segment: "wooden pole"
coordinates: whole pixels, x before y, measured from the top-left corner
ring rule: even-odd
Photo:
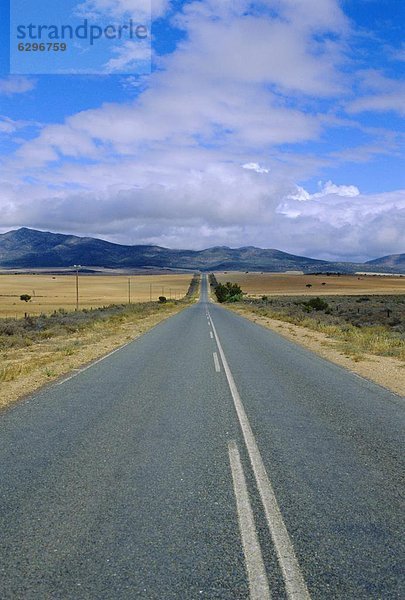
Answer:
[[[76,309],[78,312],[79,308],[79,277],[78,266],[76,269]]]

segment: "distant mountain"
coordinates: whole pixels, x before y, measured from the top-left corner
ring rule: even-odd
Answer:
[[[335,263],[293,255],[273,249],[262,249],[249,246],[235,249],[221,246],[199,251],[170,249],[157,246],[139,245],[132,246],[116,244],[99,239],[39,231],[26,228],[22,228],[0,235],[0,267],[11,268],[71,267],[75,264],[86,266],[114,268],[163,268],[197,270],[242,270],[285,271],[300,270],[306,272],[336,271],[347,272],[378,269],[393,270],[388,261],[386,266],[378,264],[374,261],[361,265],[350,263]],[[389,256],[380,260],[389,260]],[[395,270],[399,268],[395,263]]]
[[[388,268],[399,273],[405,273],[405,254],[397,254],[393,255],[390,255],[379,258],[373,260],[367,261],[366,265],[379,268],[381,267]]]

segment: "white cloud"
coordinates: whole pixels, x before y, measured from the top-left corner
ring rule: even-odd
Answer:
[[[22,121],[16,121],[9,118],[5,116],[0,115],[0,131],[1,133],[10,134],[26,126],[26,122]]]
[[[359,195],[360,193],[359,189],[355,186],[351,185],[337,185],[328,180],[324,185],[320,180],[318,186],[320,187],[320,191],[312,195],[312,198],[318,198],[330,195],[336,195],[344,197],[354,197]]]
[[[353,196],[330,194],[315,198],[310,198],[305,202],[299,199],[287,198],[277,209],[281,216],[279,223],[279,234],[287,236],[286,239],[293,238],[296,250],[301,253],[327,259],[337,259],[364,260],[388,254],[404,252],[403,232],[405,228],[405,189],[394,192],[368,195],[360,194]]]
[[[280,149],[281,145],[320,140],[324,130],[333,124],[334,115],[317,114],[319,97],[326,103],[341,99],[348,81],[341,68],[348,24],[336,0],[266,0],[267,16],[250,11],[247,0],[208,1],[187,3],[177,23],[186,33],[175,52],[160,59],[159,67],[135,101],[125,104],[111,103],[70,116],[63,124],[44,127],[39,136],[23,145],[16,155],[3,164],[3,180],[0,191],[3,227],[11,227],[23,224],[39,228],[97,235],[124,242],[161,244],[176,247],[204,247],[215,244],[272,246],[300,254],[329,257],[365,258],[402,251],[404,196],[403,192],[366,196],[350,183],[341,186],[328,181],[312,194],[293,182],[310,178],[322,167],[335,166],[337,157]],[[131,3],[100,0],[85,3],[86,10],[127,11]],[[364,95],[374,94],[374,88],[363,86]]]
[[[393,49],[392,52],[392,57],[393,59],[398,61],[405,62],[405,43],[403,43],[400,48]]]
[[[16,188],[3,186],[0,196],[8,200],[3,205],[2,224],[11,228],[23,223],[31,226],[53,230],[97,235],[125,243],[154,243],[175,247],[201,248],[224,243],[231,246],[251,245],[277,248],[299,254],[329,259],[364,260],[392,253],[403,252],[403,232],[405,225],[405,191],[371,195],[360,194],[354,186],[325,183],[319,193],[311,194],[301,188],[306,201],[294,196],[293,187],[252,170],[241,169],[230,165],[205,165],[203,171],[188,171],[185,176],[180,155],[178,169],[172,168],[163,179],[160,166],[149,166],[130,163],[124,169],[122,165],[113,166],[108,175],[102,166],[93,167],[97,170],[88,178],[92,182],[97,172],[100,178],[98,190],[92,183],[87,192],[83,190],[88,172],[80,166],[75,167],[82,172],[81,186],[77,191],[58,188],[58,180],[52,181],[54,188],[52,195],[45,185],[37,185],[34,202],[26,195],[27,185]],[[123,187],[121,174],[131,172],[130,164],[135,171]],[[162,183],[150,183],[156,168]]]
[[[23,76],[10,75],[6,78],[0,79],[0,94],[8,96],[25,93],[34,89],[36,85],[36,81]]]
[[[86,0],[76,7],[76,13],[81,16],[89,18],[95,18],[108,16],[114,18],[119,18],[123,16],[135,16],[152,14],[153,17],[157,18],[162,16],[170,9],[170,0]]]
[[[192,146],[203,144],[230,149],[233,154],[238,147],[241,154],[250,153],[252,148],[264,154],[270,146],[286,143],[294,143],[317,138],[321,135],[323,124],[317,116],[288,105],[280,96],[271,92],[269,86],[273,85],[293,93],[328,96],[340,89],[338,70],[340,56],[335,50],[313,38],[313,29],[322,26],[314,15],[314,25],[304,27],[296,25],[298,19],[283,23],[278,19],[247,16],[240,12],[250,3],[240,1],[240,11],[235,11],[235,3],[224,3],[221,7],[225,19],[212,19],[214,8],[207,3],[194,2],[186,6],[182,26],[187,28],[187,38],[172,55],[163,58],[161,64],[162,70],[151,77],[148,89],[140,95],[136,103],[125,105],[110,104],[101,108],[82,112],[69,118],[63,127],[67,137],[88,136],[90,146],[93,140],[112,148],[117,153],[135,154],[147,144],[166,144],[168,155],[173,145]],[[47,130],[29,146],[31,150],[38,146],[40,156],[46,158],[47,154],[42,147],[47,141]],[[64,136],[61,131],[59,149],[53,144],[55,150],[64,153]],[[292,9],[287,1],[286,14],[291,15]],[[123,55],[113,60],[127,60],[128,56]],[[316,12],[312,5],[307,11],[311,14]],[[332,27],[332,21],[328,21],[325,26]]]
[[[405,86],[404,90],[397,93],[380,94],[372,96],[367,96],[351,102],[347,109],[351,113],[357,113],[369,111],[385,112],[390,111],[397,112],[402,115],[405,115]]]
[[[270,171],[269,170],[265,168],[260,166],[259,164],[254,162],[249,162],[251,163],[246,163],[242,165],[243,168],[249,170],[253,170],[257,172],[258,173],[267,173]]]
[[[127,41],[121,45],[113,48],[114,57],[108,60],[103,69],[106,73],[110,74],[135,71],[136,72],[140,61],[150,61],[150,46],[148,42],[144,43],[140,41]]]
[[[402,115],[405,114],[405,81],[387,78],[381,71],[370,69],[358,73],[360,80],[360,88],[364,95],[348,103],[346,109],[350,113],[358,113],[368,111],[374,111],[381,112],[392,111],[397,112]]]

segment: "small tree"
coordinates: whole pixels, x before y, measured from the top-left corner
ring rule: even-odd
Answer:
[[[306,301],[305,305],[308,309],[317,310],[315,311],[327,310],[329,307],[328,303],[322,299],[318,297],[314,297],[316,298],[311,298],[307,303]]]
[[[216,286],[215,290],[215,294],[219,303],[221,303],[225,302],[228,296],[228,292],[226,286],[221,283]]]
[[[22,301],[29,302],[31,300],[31,296],[28,294],[24,294],[20,295],[20,300]]]
[[[241,287],[235,283],[228,282],[225,284],[220,284],[215,288],[215,292],[218,302],[222,303],[225,302],[236,302],[241,300],[243,293]]]

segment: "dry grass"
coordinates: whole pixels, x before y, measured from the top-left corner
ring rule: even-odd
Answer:
[[[239,284],[244,292],[253,297],[259,297],[263,295],[277,296],[284,295],[306,295],[310,296],[331,295],[358,295],[365,294],[369,295],[378,294],[405,294],[405,277],[340,275],[342,276],[280,274],[270,273],[218,272],[214,274],[220,284],[228,281]],[[307,283],[313,287],[307,288]]]
[[[281,302],[275,301],[246,303],[238,305],[240,309],[249,314],[276,319],[292,325],[298,325],[324,334],[335,341],[335,347],[347,355],[355,356],[358,361],[364,353],[380,356],[390,356],[405,362],[405,340],[401,323],[403,319],[398,319],[399,325],[389,326],[389,319],[385,317],[387,324],[380,324],[381,310],[376,304],[374,313],[367,308],[366,318],[370,324],[360,326],[349,321],[354,317],[350,310],[352,304],[357,304],[355,298],[339,297],[339,306],[347,307],[338,316],[334,316],[332,311],[313,311],[309,314],[302,310],[302,305],[298,302],[292,302],[290,297]],[[403,303],[398,303],[396,310],[398,315],[403,315]],[[357,319],[357,313],[354,318]]]
[[[0,317],[9,317],[24,316],[24,312],[32,315],[47,314],[59,309],[72,310],[76,307],[76,280],[74,275],[60,275],[40,274],[34,275],[20,274],[16,275],[6,274],[0,274]],[[93,275],[79,274],[79,290],[80,308],[92,308],[117,303],[128,303],[128,276],[110,275]],[[146,302],[150,300],[157,300],[159,296],[164,295],[173,299],[183,297],[187,291],[190,281],[190,274],[170,274],[166,275],[136,275],[130,277],[131,285],[131,302]],[[20,300],[21,294],[28,294],[33,298],[27,303]]]
[[[393,357],[405,362],[405,339],[395,336],[383,327],[377,326],[372,326],[361,328],[357,328],[350,324],[344,327],[337,325],[333,325],[325,324],[315,319],[309,318],[297,323],[314,331],[318,331],[339,342],[336,347],[346,354],[360,360],[364,354],[372,354],[378,356],[388,356]]]

